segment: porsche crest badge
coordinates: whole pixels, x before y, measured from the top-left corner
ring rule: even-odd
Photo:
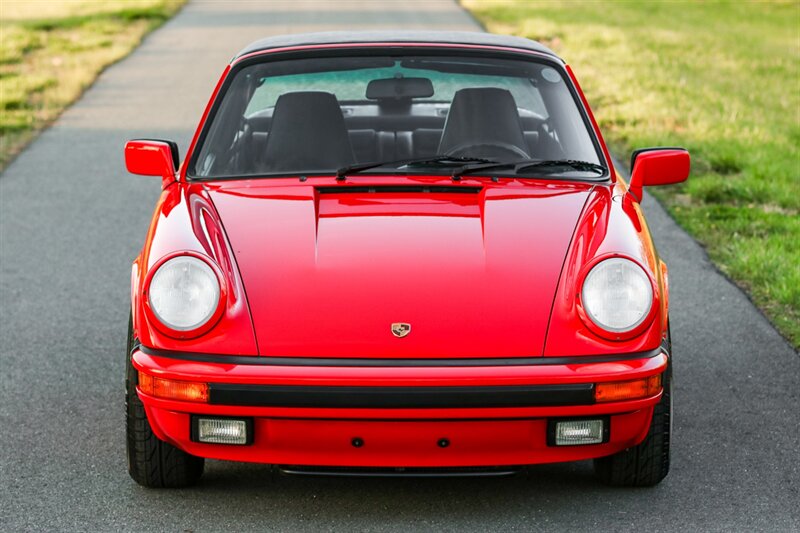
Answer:
[[[408,323],[392,323],[391,327],[391,331],[393,335],[399,338],[406,337],[410,332],[412,326]]]

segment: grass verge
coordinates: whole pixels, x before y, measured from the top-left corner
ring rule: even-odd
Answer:
[[[105,67],[127,55],[145,35],[171,17],[184,4],[186,0],[81,0],[44,2],[39,1],[1,0],[0,5],[0,171],[34,136],[51,122],[88,87]]]
[[[795,347],[800,349],[800,2],[567,2],[543,0],[461,0],[490,31],[536,39],[550,46],[573,66],[612,150],[624,161],[632,148],[651,146],[685,146],[692,152],[693,164],[691,179],[681,186],[651,190],[683,227],[702,243],[717,266],[744,289]]]

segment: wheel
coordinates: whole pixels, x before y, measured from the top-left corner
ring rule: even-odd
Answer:
[[[656,485],[668,475],[670,464],[670,447],[672,408],[672,374],[671,365],[663,375],[664,391],[660,402],[655,406],[649,431],[643,442],[636,446],[629,448],[611,456],[594,459],[594,470],[597,477],[603,482],[611,486],[630,487],[647,487]]]
[[[204,459],[189,454],[156,437],[147,419],[144,407],[135,390],[136,376],[130,357],[133,342],[132,322],[129,318],[129,326],[126,359],[126,421],[128,470],[131,477],[140,485],[153,488],[175,488],[191,486],[197,482],[203,473]]]

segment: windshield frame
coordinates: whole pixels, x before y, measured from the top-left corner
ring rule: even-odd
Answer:
[[[246,175],[218,176],[194,176],[189,170],[194,168],[203,146],[229,88],[240,71],[249,66],[270,62],[300,59],[334,57],[363,57],[376,56],[397,57],[420,56],[448,56],[507,59],[540,63],[556,69],[562,77],[577,109],[600,163],[606,169],[602,175],[583,177],[565,176],[561,173],[526,173],[521,175],[499,169],[490,173],[491,176],[526,179],[536,178],[548,180],[602,183],[613,179],[612,164],[607,157],[585,104],[565,63],[556,57],[521,49],[499,49],[491,47],[428,43],[405,43],[388,43],[374,44],[366,43],[331,46],[310,46],[306,48],[283,51],[264,51],[237,58],[230,66],[216,94],[185,162],[184,176],[186,181],[206,182],[308,176],[335,176],[336,169],[328,171],[263,173]],[[406,176],[415,175],[445,176],[450,174],[445,168],[419,167],[421,171],[412,173],[384,167],[377,167],[369,174]]]

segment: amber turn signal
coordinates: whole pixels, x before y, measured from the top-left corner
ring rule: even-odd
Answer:
[[[181,381],[155,377],[139,371],[138,376],[138,386],[143,393],[160,398],[185,401],[198,402],[208,402],[209,392],[208,384],[204,383]]]
[[[604,402],[628,400],[643,398],[655,395],[661,391],[662,384],[660,373],[646,378],[628,381],[598,383],[595,387],[595,401],[599,403]]]

